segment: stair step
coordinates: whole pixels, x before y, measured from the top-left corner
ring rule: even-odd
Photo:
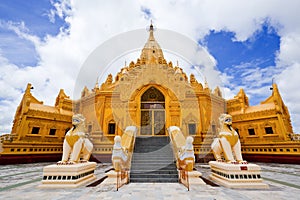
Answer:
[[[131,168],[136,167],[143,168],[148,166],[161,167],[159,168],[166,167],[174,167],[175,169],[175,164],[173,162],[159,163],[148,162],[140,163],[134,162],[131,164]]]
[[[161,143],[165,142],[169,142],[169,140],[170,140],[168,136],[163,136],[159,137],[155,136],[156,137],[136,137],[136,141],[139,142],[150,142],[155,141]]]
[[[175,160],[171,158],[164,158],[166,159],[162,158],[152,158],[144,159],[144,158],[142,159],[134,158],[133,157],[132,162],[139,161],[147,161],[153,163],[155,162],[166,161],[170,163],[175,162]]]
[[[148,173],[146,174],[130,174],[130,178],[174,178],[178,179],[178,174],[152,174]]]
[[[154,160],[132,160],[131,163],[144,164],[154,163],[154,164],[158,163],[159,164],[170,164],[175,162],[172,160],[156,160],[152,159]]]
[[[137,166],[131,166],[131,170],[141,170],[148,171],[155,170],[153,171],[162,170],[177,170],[176,167],[168,166],[164,165],[166,166],[159,166],[151,165],[153,166],[144,167],[146,166],[141,167]]]
[[[173,157],[173,153],[168,152],[164,152],[162,151],[160,152],[148,152],[146,153],[132,152],[134,153],[133,156],[134,157],[144,158],[153,157]]]
[[[137,170],[132,170],[130,173],[130,175],[137,174],[173,174],[178,175],[178,172],[173,170],[161,170],[153,171]]]
[[[144,156],[133,155],[132,159],[147,160],[161,160],[163,159],[174,160],[173,154],[172,157],[171,155],[169,156],[163,155],[165,156],[158,156],[154,155]]]
[[[131,171],[136,170],[140,170],[149,171],[154,170],[152,171],[163,170],[172,170],[177,171],[177,169],[175,165],[176,164],[161,164],[150,163],[146,164],[135,164],[137,165],[133,164],[131,166]]]
[[[136,138],[134,150],[131,163],[130,178],[130,182],[178,182],[178,174],[176,166],[174,160],[173,151],[168,137],[139,137]]]
[[[143,164],[141,163],[150,164],[162,164],[166,163],[170,165],[176,164],[174,163],[176,162],[172,159],[162,160],[164,159],[159,159],[147,160],[143,159],[143,160],[136,159],[131,161],[133,162],[131,163],[138,163],[139,165],[139,163]]]
[[[176,178],[133,178],[131,179],[130,177],[130,182],[148,183],[178,183],[178,179]]]
[[[144,148],[135,147],[134,152],[137,153],[149,153],[151,152],[156,153],[163,152],[171,154],[173,154],[173,151],[172,150],[168,151],[164,151],[164,149],[162,149],[166,147],[150,147],[146,148],[142,147]]]
[[[151,157],[171,157],[169,156],[173,157],[173,153],[167,152],[153,152],[143,153],[133,152],[136,153],[132,156],[135,157],[142,157],[146,158]]]

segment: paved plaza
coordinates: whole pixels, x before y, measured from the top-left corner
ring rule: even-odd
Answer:
[[[219,186],[213,186],[209,184],[205,185],[192,185],[189,192],[183,185],[176,183],[132,183],[125,185],[117,191],[115,185],[108,185],[100,184],[94,187],[83,187],[72,189],[41,189],[37,187],[41,184],[43,167],[52,163],[38,163],[34,164],[6,165],[0,166],[0,199],[44,200],[83,199],[99,199],[103,200],[116,199],[120,199],[124,200],[129,199],[143,200],[170,199],[178,199],[182,200],[187,199],[219,199],[226,200],[237,199],[241,200],[246,199],[260,199],[264,200],[269,199],[275,200],[280,199],[300,199],[300,165],[272,164],[258,163],[262,168],[262,177],[265,183],[269,184],[270,188],[261,190],[247,189],[230,189]],[[98,180],[105,176],[105,171],[113,167],[109,164],[98,164],[95,173]],[[205,179],[209,179],[210,167],[206,164],[196,164],[196,169],[202,173]]]

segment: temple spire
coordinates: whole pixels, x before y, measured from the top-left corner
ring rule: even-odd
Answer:
[[[151,20],[151,23],[148,30],[149,32],[149,37],[142,50],[140,58],[142,64],[157,63],[155,64],[161,63],[164,59],[163,53],[161,48],[157,42],[154,37],[154,27]]]
[[[149,39],[147,40],[151,41],[155,41],[154,34],[153,35],[154,29],[152,22],[152,19],[151,22],[149,29],[150,34],[149,35]]]
[[[150,30],[154,31],[153,30],[153,28],[152,19],[150,22]]]
[[[206,77],[203,78],[205,78],[204,83],[204,88],[209,88],[208,83]]]

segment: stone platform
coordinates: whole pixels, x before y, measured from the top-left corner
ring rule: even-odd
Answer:
[[[219,184],[229,188],[236,188],[259,189],[266,189],[270,187],[267,184],[263,183],[263,179],[261,177],[261,169],[259,165],[253,164],[230,164],[222,162],[212,161],[210,161],[209,164],[212,172],[210,176],[211,179]]]
[[[86,163],[81,163],[70,165],[57,165],[55,164],[47,166],[43,168],[43,174],[42,185],[39,186],[39,188],[75,188],[86,184],[96,179],[96,177],[94,174],[95,169],[97,164],[94,162],[88,162]]]
[[[115,185],[102,183],[93,187],[87,187],[83,186],[69,189],[63,188],[47,189],[37,187],[41,184],[43,173],[43,168],[48,165],[56,163],[34,163],[32,164],[8,165],[0,165],[0,177],[1,181],[0,190],[0,199],[11,200],[37,200],[41,199],[46,200],[77,199],[96,199],[107,200],[120,199],[135,200],[139,199],[150,200],[192,199],[219,200],[245,200],[256,199],[263,200],[267,199],[278,200],[282,199],[295,200],[299,200],[300,192],[300,181],[299,177],[300,169],[300,165],[296,165],[268,163],[258,163],[261,168],[261,175],[265,183],[269,184],[269,189],[231,189],[219,186],[212,186],[208,184],[198,185],[192,184],[189,192],[183,184],[175,183],[132,183],[126,184],[117,191]],[[98,163],[95,172],[97,179],[101,179],[105,176],[105,172],[112,168],[112,165],[108,163]],[[195,168],[202,173],[202,177],[208,179],[211,172],[210,166],[205,163],[200,164],[196,162]]]

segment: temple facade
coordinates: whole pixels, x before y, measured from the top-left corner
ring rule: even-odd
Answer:
[[[139,127],[137,136],[167,136],[166,128],[173,126],[181,127],[186,136],[193,135],[198,143],[196,147],[200,152],[200,145],[204,142],[206,138],[212,138],[212,133],[216,132],[217,125],[219,115],[225,111],[226,102],[218,87],[212,93],[207,84],[203,85],[196,80],[193,74],[188,77],[186,73],[179,66],[175,66],[164,58],[163,51],[155,39],[153,32],[153,26],[151,25],[149,31],[149,37],[142,51],[140,56],[137,60],[122,68],[118,74],[114,77],[110,74],[102,85],[96,85],[91,91],[87,88],[83,88],[81,99],[74,102],[76,113],[81,113],[86,117],[88,131],[92,135],[97,155],[108,153],[109,158],[114,136],[121,135],[125,127],[133,125]],[[205,151],[210,151],[208,147]]]
[[[162,49],[155,39],[152,24],[149,30],[149,37],[138,59],[125,66],[115,75],[109,74],[105,82],[100,85],[97,83],[94,88],[83,88],[80,100],[71,100],[61,89],[54,106],[47,106],[35,99],[31,94],[29,84],[22,101],[16,112],[12,130],[13,142],[30,141],[39,141],[62,144],[65,132],[71,127],[71,114],[80,113],[86,118],[86,131],[90,134],[90,138],[94,145],[93,158],[102,162],[111,161],[111,156],[113,144],[113,140],[116,135],[122,135],[124,130],[128,126],[134,126],[138,127],[137,137],[149,136],[158,137],[168,135],[166,129],[171,126],[178,126],[186,136],[194,136],[194,150],[197,161],[207,161],[212,158],[210,145],[217,134],[219,128],[218,119],[221,113],[227,113],[233,116],[233,126],[239,133],[242,145],[242,150],[246,155],[246,159],[256,155],[292,154],[299,159],[300,153],[299,141],[292,141],[293,135],[289,112],[282,99],[276,84],[273,85],[273,91],[271,96],[259,105],[249,106],[248,98],[243,89],[232,99],[225,101],[219,88],[210,89],[207,83],[199,83],[193,74],[187,75],[182,68],[165,59]],[[11,147],[6,152],[12,154],[19,150],[10,150],[14,148],[19,148],[22,153],[23,147]],[[10,142],[2,138],[3,147]],[[278,147],[279,143],[284,146]]]

